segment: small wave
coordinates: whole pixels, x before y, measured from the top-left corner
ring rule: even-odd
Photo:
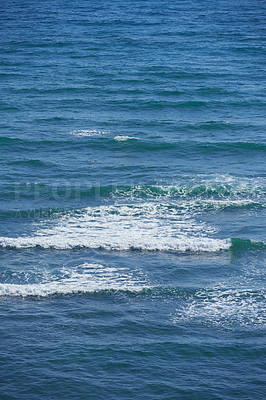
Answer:
[[[28,160],[19,160],[13,161],[8,164],[13,165],[19,165],[33,167],[46,167],[48,166],[47,163],[44,162],[38,159],[32,159]]]
[[[0,283],[0,296],[23,297],[35,296],[40,297],[45,297],[55,295],[67,295],[83,293],[93,293],[105,291],[116,291],[139,292],[149,287],[145,276],[139,271],[131,270],[128,268],[121,268],[109,267],[99,264],[93,264],[86,263],[72,268],[63,267],[56,275],[44,276],[39,283],[30,283],[26,282],[14,283]]]
[[[232,243],[230,249],[233,251],[253,250],[265,250],[266,248],[266,243],[262,241],[257,241],[249,239],[233,238],[232,237],[231,242]]]
[[[2,136],[0,136],[0,144],[12,144],[21,143],[24,141],[18,138],[13,138]]]

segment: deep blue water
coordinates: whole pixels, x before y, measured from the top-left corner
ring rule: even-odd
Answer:
[[[0,161],[0,287],[1,339],[0,400],[78,399],[224,400],[265,399],[265,258],[266,252],[265,109],[265,3],[261,0],[180,1],[118,0],[112,1],[2,0],[0,4],[0,76],[1,80]]]

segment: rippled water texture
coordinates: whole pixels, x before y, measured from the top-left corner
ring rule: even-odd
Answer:
[[[266,253],[265,112],[265,4],[262,0],[248,1],[148,1],[28,0],[9,0],[0,3],[0,112],[0,228],[1,400],[77,399],[154,400],[265,400],[265,257]]]

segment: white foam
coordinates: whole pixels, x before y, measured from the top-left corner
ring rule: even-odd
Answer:
[[[26,283],[14,284],[6,283],[0,284],[0,296],[19,296],[23,297],[30,296],[38,296],[43,297],[58,294],[92,293],[107,290],[125,291],[138,292],[148,287],[145,276],[138,271],[132,271],[128,268],[120,268],[108,267],[98,264],[90,264],[87,263],[71,268],[63,268],[57,276],[45,276],[40,283]]]
[[[69,132],[69,134],[78,137],[89,137],[100,136],[111,133],[109,131],[93,130],[83,129],[85,130],[76,130]]]
[[[134,140],[140,140],[138,139],[140,138],[127,136],[121,135],[120,136],[116,136],[113,138],[117,141],[121,141],[119,142],[123,141]]]
[[[265,203],[256,203],[256,201],[247,199],[248,200],[235,199],[237,200],[226,199],[222,200],[210,199],[203,200],[192,200],[188,202],[181,202],[179,203],[181,208],[182,207],[187,208],[187,210],[194,210],[198,208],[202,210],[211,208],[217,210],[219,210],[233,207],[238,208],[252,206],[259,206],[265,209],[266,205]]]
[[[77,214],[65,216],[51,226],[51,220],[48,225],[37,230],[32,236],[8,237],[0,237],[0,246],[7,247],[25,248],[39,246],[43,248],[68,249],[76,247],[85,247],[93,249],[120,250],[131,250],[129,249],[156,251],[200,251],[213,252],[223,249],[228,249],[232,242],[228,239],[219,239],[210,237],[216,231],[202,222],[195,221],[189,213],[179,211],[166,205],[147,204],[141,205],[131,205],[90,207]]]
[[[173,319],[175,323],[181,320],[201,321],[203,323],[220,326],[233,324],[247,325],[245,326],[257,324],[255,325],[265,326],[266,322],[265,309],[265,301],[266,297],[264,292],[257,293],[250,289],[245,289],[241,288],[235,289],[228,289],[216,288],[208,290],[200,290],[187,301],[189,301],[182,310],[179,311],[178,316]]]
[[[242,194],[259,195],[265,195],[265,184],[266,182],[265,177],[240,177],[228,174],[215,174],[207,176],[199,174],[192,179],[192,184],[197,186],[202,185],[206,186],[206,188],[210,187],[211,188],[215,186],[222,186],[231,188],[233,194],[238,195]]]

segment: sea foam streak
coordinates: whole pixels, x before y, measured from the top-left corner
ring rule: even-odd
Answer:
[[[19,296],[23,297],[30,296],[34,296],[45,297],[51,295],[60,294],[91,293],[108,290],[125,291],[138,292],[148,287],[145,276],[139,271],[131,270],[128,268],[121,268],[109,267],[98,264],[93,264],[86,263],[72,268],[62,268],[57,275],[44,276],[42,280],[38,283],[31,283],[25,282],[16,284],[12,283],[0,283],[0,296]]]
[[[57,222],[47,221],[49,225],[39,229],[32,236],[10,237],[0,237],[0,246],[5,247],[25,248],[39,246],[43,248],[68,249],[79,247],[85,247],[94,249],[119,250],[146,250],[153,251],[157,250],[168,251],[202,251],[211,252],[229,248],[231,244],[230,239],[218,239],[209,237],[216,231],[202,222],[195,221],[190,214],[166,205],[147,204],[141,205],[131,205],[109,206],[90,207],[69,215],[64,216]]]

